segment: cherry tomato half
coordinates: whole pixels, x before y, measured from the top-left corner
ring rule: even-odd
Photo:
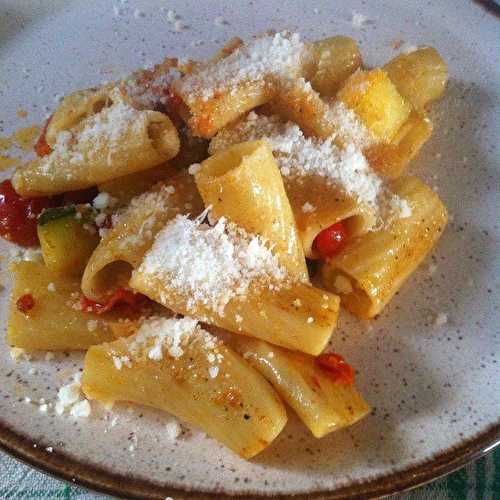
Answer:
[[[14,189],[10,180],[5,180],[0,185],[0,236],[13,242],[23,246],[34,246],[38,244],[37,227],[37,216],[41,213],[43,209],[50,207],[53,203],[51,199],[46,197],[34,198],[23,198],[18,195]]]

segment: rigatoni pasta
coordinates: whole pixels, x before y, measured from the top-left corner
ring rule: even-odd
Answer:
[[[217,219],[223,216],[248,232],[258,234],[272,243],[281,263],[287,270],[291,277],[300,281],[307,281],[307,270],[304,254],[288,199],[286,195],[281,176],[268,143],[259,141],[238,144],[219,153],[204,161],[195,175],[197,186],[206,206],[211,206],[211,216]]]
[[[258,371],[272,384],[275,389],[298,415],[316,438],[320,438],[332,432],[353,424],[369,413],[369,407],[357,391],[354,386],[324,370],[314,357],[277,347],[260,340],[244,337],[233,337],[231,344]]]
[[[283,429],[287,420],[286,411],[282,402],[268,383],[236,353],[205,331],[191,318],[176,319],[154,318],[142,324],[135,335],[92,348],[87,352],[82,380],[83,390],[87,397],[107,403],[118,401],[128,401],[164,410],[200,428],[244,458],[249,459],[267,447]]]
[[[14,282],[7,326],[7,344],[13,347],[34,351],[40,350],[55,351],[84,350],[95,344],[115,340],[109,324],[117,318],[110,314],[100,316],[83,312],[79,307],[80,285],[78,277],[50,272],[42,261],[18,261],[11,266]],[[30,305],[28,309],[22,306],[23,297],[28,297]]]
[[[201,211],[202,203],[195,186],[192,176],[179,173],[167,182],[160,183],[148,191],[132,199],[124,213],[119,216],[115,224],[103,238],[89,259],[82,278],[82,289],[86,296],[96,300],[103,299],[106,295],[110,295],[116,288],[127,285],[132,270],[140,264],[143,256],[150,247],[156,235],[167,221],[175,217],[179,214],[197,214]]]
[[[447,222],[446,208],[431,189],[414,177],[399,177],[433,132],[426,108],[443,93],[448,75],[445,63],[435,49],[425,47],[396,57],[382,68],[366,69],[355,41],[342,35],[305,43],[298,34],[268,32],[248,42],[233,38],[210,60],[181,62],[171,57],[151,69],[141,70],[120,81],[69,94],[52,114],[34,149],[38,156],[0,184],[0,235],[24,246],[40,243],[42,259],[13,264],[14,285],[10,301],[7,340],[15,352],[87,350],[81,385],[86,398],[109,405],[120,400],[161,409],[206,432],[247,460],[271,444],[287,423],[286,402],[316,438],[353,424],[368,414],[370,408],[355,387],[356,370],[328,347],[336,326],[340,304],[362,319],[372,319],[383,309],[437,242]],[[73,417],[89,415],[92,404],[81,400],[83,408],[70,410]],[[58,397],[68,396],[71,388],[64,387]],[[55,405],[55,413],[64,413],[64,405]]]
[[[117,88],[109,96],[112,104],[102,109],[96,114],[77,123],[73,128],[59,132],[54,148],[50,154],[32,161],[16,172],[13,178],[13,184],[17,192],[24,196],[39,196],[56,194],[86,188],[118,177],[149,168],[164,162],[176,155],[179,150],[179,140],[177,131],[168,117],[162,113],[145,110],[138,110],[128,103],[125,97]]]
[[[133,273],[129,284],[132,288],[178,313],[195,317],[231,331],[254,336],[282,346],[316,355],[323,350],[336,323],[338,311],[338,297],[288,277],[287,269],[280,265],[279,258],[271,251],[269,243],[257,235],[250,234],[222,218],[213,226],[182,216],[178,216],[158,234],[152,247],[145,255],[141,265]]]
[[[381,312],[384,307],[425,257],[442,234],[447,222],[447,211],[437,195],[423,183],[414,177],[402,177],[394,182],[394,190],[406,200],[411,208],[411,215],[403,219],[396,219],[385,228],[353,239],[342,251],[324,264],[322,274],[324,284],[327,288],[340,294],[342,302],[351,312],[364,319],[372,318]]]

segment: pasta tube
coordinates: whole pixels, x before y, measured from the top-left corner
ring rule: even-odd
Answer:
[[[249,459],[267,447],[283,429],[287,420],[286,411],[279,397],[262,376],[252,368],[237,354],[201,328],[191,318],[175,319],[156,318],[145,322],[132,337],[93,347],[87,352],[82,379],[82,388],[87,397],[104,402],[129,401],[166,411],[204,431],[244,458]]]
[[[45,135],[45,139],[48,145],[53,149],[56,145],[58,136],[60,132],[71,129],[84,120],[98,113],[112,104],[112,87],[108,86],[103,87],[87,89],[74,92],[64,97],[61,103],[52,115],[48,123]]]
[[[311,86],[311,84],[304,79],[300,78],[292,81],[288,81],[281,85],[278,91],[271,101],[263,107],[263,113],[270,115],[277,115],[286,121],[291,121],[297,123],[303,131],[306,136],[311,136],[326,139],[336,132],[336,124],[331,118],[329,112],[329,106]]]
[[[320,438],[331,432],[353,424],[367,415],[371,410],[356,389],[353,384],[347,384],[339,380],[335,380],[323,369],[316,362],[314,357],[274,346],[260,340],[239,336],[233,336],[229,343],[258,371],[267,379],[282,398],[295,412],[316,438]]]
[[[422,111],[432,102],[437,99],[443,94],[448,78],[448,72],[446,64],[438,52],[438,51],[431,47],[423,47],[414,51],[397,56],[384,66],[384,69],[400,94],[412,104],[417,110]]]
[[[81,311],[78,307],[78,298],[80,294],[80,283],[78,278],[64,274],[50,272],[41,261],[22,261],[12,264],[11,269],[14,276],[14,284],[11,296],[7,329],[7,343],[12,346],[29,350],[65,351],[86,349],[93,345],[113,340],[114,336],[109,327],[110,321],[114,319],[110,313],[98,315]],[[33,301],[33,307],[24,311],[18,302],[26,294],[30,295]]]
[[[101,300],[118,288],[127,284],[130,277],[131,270],[139,265],[144,255],[151,245],[157,232],[164,226],[165,222],[180,214],[188,213],[197,215],[202,209],[202,202],[199,196],[192,176],[186,173],[182,173],[172,178],[168,184],[160,183],[149,191],[133,199],[127,209],[119,218],[116,224],[103,238],[89,259],[82,278],[82,290],[86,296],[94,300]]]
[[[288,271],[292,278],[304,281],[308,279],[306,263],[291,208],[285,192],[280,172],[273,157],[272,151],[268,143],[261,141],[254,141],[238,144],[213,156],[202,163],[201,168],[195,176],[197,186],[206,206],[212,206],[211,215],[217,219],[223,216],[248,232],[258,234],[272,243],[281,263]]]
[[[322,142],[313,138],[305,138],[299,128],[291,122],[284,123],[276,116],[269,117],[253,113],[244,120],[227,127],[218,133],[211,141],[209,149],[210,154],[216,154],[237,143],[249,140],[267,140],[272,146],[274,156],[282,172],[285,189],[294,216],[304,253],[309,258],[318,258],[313,246],[314,238],[324,229],[341,220],[345,221],[350,235],[357,235],[367,231],[375,224],[376,212],[371,203],[358,201],[356,194],[357,186],[353,186],[349,195],[344,187],[346,179],[354,179],[362,185],[377,184],[381,181],[371,172],[363,156],[355,153],[356,172],[352,172],[353,158],[335,146],[330,139]]]
[[[177,313],[188,315],[231,331],[257,337],[279,345],[313,354],[321,352],[326,344],[336,323],[339,301],[337,296],[289,278],[286,270],[261,238],[246,232],[221,218],[214,227],[184,217],[178,216],[158,234],[152,247],[146,254],[140,266],[132,275],[129,286]]]
[[[86,188],[119,177],[135,172],[147,169],[162,163],[176,155],[179,150],[179,138],[176,130],[169,118],[161,113],[133,108],[116,88],[110,95],[112,104],[104,108],[98,113],[80,122],[71,129],[59,133],[55,147],[49,155],[34,160],[16,171],[13,178],[13,185],[17,192],[23,196],[35,196],[48,195]]]
[[[362,58],[358,47],[355,41],[349,37],[341,36],[335,36],[314,42],[311,46],[311,50],[314,63],[314,71],[310,78],[311,86],[323,96],[328,97],[334,96],[342,83],[362,65]]]
[[[411,216],[406,218],[395,218],[386,228],[360,236],[347,245],[342,251],[324,264],[322,270],[323,283],[326,288],[340,294],[343,305],[353,313],[364,319],[372,318],[381,312],[386,305],[432,248],[444,230],[447,220],[447,210],[435,193],[415,177],[406,177],[395,180],[393,187],[395,193],[407,201],[412,210]]]
[[[193,72],[173,82],[173,89],[180,101],[179,111],[196,136],[210,138],[221,128],[250,110],[270,100],[275,93],[279,81],[300,75],[308,61],[308,49],[300,40],[298,36],[284,32],[263,36],[245,45],[228,51],[229,55],[195,68]]]

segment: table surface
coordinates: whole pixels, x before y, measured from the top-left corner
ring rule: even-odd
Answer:
[[[427,485],[407,493],[391,496],[391,500],[456,500],[460,499],[475,500],[493,500],[500,499],[500,448],[475,462],[452,474]],[[0,498],[5,499],[20,498],[24,499],[35,498],[57,498],[85,500],[93,500],[110,498],[104,495],[93,493],[76,486],[71,486],[62,481],[53,478],[20,463],[4,453],[0,453]]]

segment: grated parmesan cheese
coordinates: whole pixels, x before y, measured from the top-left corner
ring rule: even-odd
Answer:
[[[315,211],[315,207],[310,203],[309,202],[305,202],[302,207],[302,212],[305,213],[310,213]]]
[[[168,67],[155,70],[152,77],[144,71],[140,71],[132,75],[129,79],[124,82],[124,88],[128,96],[132,101],[135,106],[141,109],[156,109],[161,105],[166,105],[170,95],[169,88],[174,78],[180,74],[174,68]]]
[[[244,297],[250,288],[260,284],[277,288],[286,277],[286,273],[264,240],[258,236],[249,234],[240,228],[222,218],[213,226],[200,223],[205,213],[196,220],[180,215],[168,223],[164,229],[158,234],[152,247],[145,256],[138,272],[157,277],[174,290],[187,296],[187,309],[194,310],[200,305],[223,316],[225,307],[231,299]]]
[[[258,115],[254,112],[250,112],[245,119],[232,127],[221,130],[211,142],[210,149],[211,154],[240,142],[263,139],[269,141],[281,172],[285,179],[294,179],[299,181],[303,176],[314,175],[321,176],[330,184],[340,187],[346,194],[355,198],[358,202],[377,210],[387,210],[399,216],[401,214],[407,217],[412,214],[408,203],[388,191],[382,180],[369,165],[361,150],[352,143],[348,143],[343,150],[336,146],[333,136],[324,140],[311,137],[305,137],[299,126],[292,122],[282,122],[278,116]]]
[[[115,150],[119,149],[128,134],[141,134],[144,124],[144,118],[140,111],[124,101],[119,91],[115,89],[111,94],[113,103],[110,107],[104,109],[100,112],[87,118],[83,123],[83,128],[79,131],[64,130],[59,133],[52,153],[40,159],[39,166],[40,173],[47,175],[52,174],[54,160],[58,159],[75,167],[84,167],[88,161],[98,157],[104,148],[109,149],[108,164]],[[66,177],[71,180],[73,171],[72,169],[66,169]],[[85,155],[80,152],[86,151]]]
[[[174,420],[175,421],[168,422],[165,427],[168,438],[172,441],[174,441],[180,436],[182,432],[182,428],[178,421]]]
[[[83,396],[81,392],[81,373],[78,372],[73,375],[73,382],[70,383],[60,388],[57,395],[57,401],[55,405],[55,411],[57,415],[63,415],[66,410],[69,410],[70,415],[74,417],[88,417],[91,412],[91,408],[90,404]]]
[[[343,143],[347,144],[352,143],[357,147],[363,149],[375,143],[376,139],[371,132],[356,115],[354,111],[347,107],[343,102],[333,99],[328,102],[329,106],[328,109],[327,120],[335,124],[337,134]]]
[[[410,205],[406,199],[401,198],[397,196],[393,196],[390,201],[390,207],[394,213],[398,213],[400,218],[407,218],[411,217],[412,213],[412,209]]]
[[[441,312],[437,314],[434,324],[437,326],[443,326],[447,324],[448,322],[448,315],[445,313]]]
[[[190,165],[188,169],[188,171],[190,175],[194,175],[199,172],[201,168],[201,164],[197,163],[193,163],[195,164]]]
[[[354,28],[359,29],[363,28],[367,21],[368,21],[368,17],[362,14],[355,12],[352,13],[351,23]]]
[[[92,203],[93,207],[98,210],[105,210],[109,208],[113,208],[117,204],[118,200],[110,195],[109,193],[105,192],[100,192],[94,199]]]
[[[91,409],[90,404],[88,400],[84,399],[84,400],[80,401],[74,405],[73,406],[70,411],[71,416],[79,418],[83,417],[87,417],[91,414]]]
[[[237,142],[261,139],[266,139],[271,145],[282,174],[286,177],[295,178],[314,174],[323,177],[329,182],[340,186],[350,195],[356,197],[360,202],[374,206],[382,186],[382,181],[369,166],[361,151],[350,144],[342,151],[334,143],[332,138],[322,140],[315,138],[306,138],[298,125],[291,122],[284,123],[276,116],[269,117],[251,112],[246,119],[231,129],[221,131],[217,136],[217,148],[221,149]]]
[[[217,366],[210,366],[208,370],[210,378],[216,378],[219,372],[219,367]]]
[[[163,359],[164,351],[172,358],[179,358],[184,354],[184,350],[190,340],[194,338],[203,339],[205,347],[210,348],[211,345],[215,346],[214,338],[199,326],[197,320],[187,317],[181,319],[169,318],[151,318],[143,322],[128,347],[130,352],[133,357],[139,357],[144,351],[148,358],[152,360],[158,361]]]
[[[238,48],[228,56],[213,64],[204,65],[194,72],[175,82],[174,86],[178,92],[188,103],[200,98],[205,101],[209,100],[217,93],[229,89],[235,91],[240,83],[260,81],[270,77],[280,80],[296,76],[307,54],[306,46],[302,43],[298,34],[292,34],[288,32],[281,32],[260,37]]]
[[[161,189],[143,193],[133,198],[130,202],[126,210],[118,216],[112,216],[113,227],[115,227],[123,222],[125,223],[132,217],[136,216],[137,212],[141,212],[142,223],[138,230],[133,233],[127,232],[120,237],[119,244],[119,249],[125,249],[131,246],[143,244],[147,240],[153,239],[153,230],[157,222],[157,218],[160,214],[164,215],[168,210],[176,210],[170,206],[169,198],[175,191],[174,186],[162,185]]]

